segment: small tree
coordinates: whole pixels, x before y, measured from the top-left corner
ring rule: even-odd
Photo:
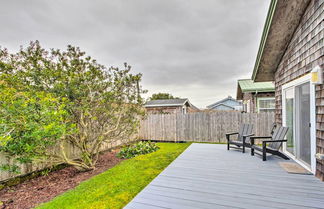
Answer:
[[[84,170],[89,170],[94,168],[97,160],[100,148],[105,143],[113,142],[119,139],[125,140],[136,131],[139,124],[140,116],[144,114],[142,107],[143,101],[141,97],[142,90],[139,84],[141,80],[141,74],[134,75],[130,73],[131,67],[125,63],[124,69],[122,69],[112,67],[108,69],[104,66],[97,63],[97,61],[88,56],[77,47],[69,46],[66,51],[56,50],[45,51],[37,41],[33,43],[25,49],[22,48],[17,54],[9,54],[7,50],[3,49],[0,53],[0,73],[14,76],[16,81],[8,80],[8,84],[15,87],[19,86],[24,88],[27,91],[31,90],[49,93],[59,100],[61,104],[64,104],[64,110],[69,114],[66,118],[67,123],[71,123],[75,128],[75,133],[71,135],[67,134],[59,140],[60,153],[56,156],[50,156],[57,161],[63,162]],[[78,159],[71,158],[65,151],[65,147],[66,143],[72,143],[80,152]]]
[[[152,94],[152,96],[148,99],[151,100],[158,100],[173,99],[177,99],[180,97],[175,97],[168,93],[155,93],[157,94]]]

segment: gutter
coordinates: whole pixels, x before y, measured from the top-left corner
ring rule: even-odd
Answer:
[[[270,92],[275,92],[275,89],[271,90],[252,90],[242,91],[242,93],[254,93],[258,92],[261,93],[268,92],[272,93]]]
[[[184,105],[182,104],[171,104],[169,105],[166,104],[162,105],[144,105],[144,107],[181,107]]]
[[[255,100],[255,106],[256,110],[253,112],[259,113],[259,111],[258,108],[259,110],[258,105],[258,100],[257,102],[258,96],[258,91],[256,91],[254,96]]]
[[[260,62],[264,49],[265,44],[269,33],[270,26],[272,22],[273,17],[278,0],[271,0],[267,16],[262,35],[261,40],[259,47],[258,52],[255,63],[252,76],[252,80],[255,81],[257,72],[259,67]]]
[[[175,104],[147,104],[149,105],[144,104],[144,107],[177,107],[185,105],[187,102],[190,104],[189,100],[187,98],[183,103],[179,104],[181,103]]]

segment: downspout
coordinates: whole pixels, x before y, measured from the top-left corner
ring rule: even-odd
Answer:
[[[255,99],[255,106],[256,110],[258,110],[258,104],[257,100],[258,96],[257,98],[258,91],[257,90],[254,97]],[[254,112],[259,113],[259,111],[254,111]]]

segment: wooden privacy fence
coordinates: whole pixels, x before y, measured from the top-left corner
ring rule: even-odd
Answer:
[[[256,135],[266,136],[270,134],[271,128],[275,118],[274,113],[251,113],[229,112],[221,111],[219,112],[203,112],[183,114],[154,114],[148,115],[146,119],[141,122],[139,133],[139,139],[166,141],[183,141],[206,142],[226,142],[225,133],[236,131],[238,131],[240,124],[245,123],[250,123],[254,125],[253,133]]]
[[[19,165],[20,174],[0,170],[0,183],[9,179],[19,176],[27,174],[44,169],[50,166],[48,165],[50,164],[33,163],[29,163],[27,164],[23,164]],[[104,151],[124,144],[125,143],[137,140],[137,136],[136,137],[135,135],[126,140],[117,140],[113,142],[109,143],[105,143],[101,146],[100,151]],[[78,158],[76,157],[79,156],[79,149],[70,144],[66,144],[65,149],[67,156]],[[3,153],[0,153],[0,164],[6,164],[13,165],[13,163],[12,158],[8,157]]]

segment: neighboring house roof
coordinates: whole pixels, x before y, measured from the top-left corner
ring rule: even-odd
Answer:
[[[190,101],[186,98],[183,99],[173,99],[157,100],[153,100],[149,101],[144,104],[144,107],[180,107],[178,106],[183,107],[181,106],[186,105],[195,110],[201,110],[189,102]]]
[[[242,100],[243,98],[243,93],[254,92],[252,93],[265,92],[275,92],[275,87],[273,83],[274,82],[253,82],[253,80],[249,79],[240,79],[239,81],[238,79],[237,95],[237,99]]]
[[[238,84],[241,89],[243,93],[248,92],[257,92],[255,91],[262,92],[270,92],[275,90],[275,86],[274,86],[273,82],[254,82],[250,79],[240,79],[242,80],[238,80]]]
[[[284,0],[271,0],[263,31],[255,64],[252,76],[252,80],[257,81],[274,81],[274,74],[285,51],[307,7],[311,0]]]
[[[241,102],[238,101],[230,96],[228,96],[228,97],[219,101],[208,106],[206,107],[209,109],[211,109],[216,106],[220,104],[222,104],[227,101],[230,100],[236,103],[238,104],[236,105],[241,105]]]
[[[224,107],[231,108],[229,109],[235,110],[235,108],[231,106],[221,103],[222,104],[218,104],[211,107],[214,109],[218,108],[216,107],[222,107],[220,106]]]
[[[168,99],[164,100],[153,100],[146,102],[144,106],[147,107],[162,107],[179,106],[184,106],[187,102],[189,106],[190,104],[188,99]]]

